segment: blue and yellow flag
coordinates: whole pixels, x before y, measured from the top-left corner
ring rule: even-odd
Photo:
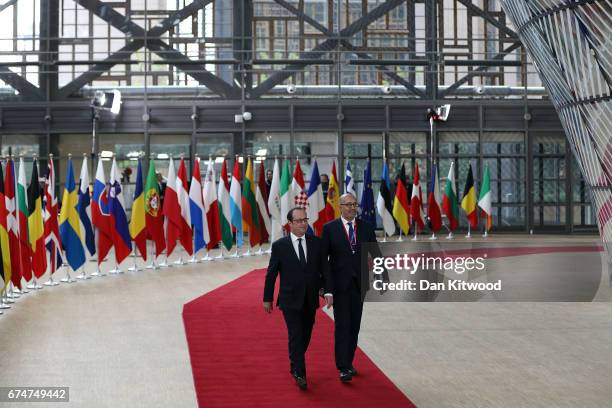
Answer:
[[[85,254],[80,233],[80,225],[78,209],[78,195],[75,182],[72,160],[69,158],[67,166],[67,173],[60,214],[60,236],[65,253],[66,258],[71,268],[75,271],[83,265],[85,261]]]

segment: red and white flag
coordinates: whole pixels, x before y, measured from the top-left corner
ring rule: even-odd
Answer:
[[[55,193],[55,174],[53,160],[50,158],[48,162],[48,174],[45,180],[45,187],[44,196],[45,200],[44,211],[44,241],[48,254],[48,263],[50,267],[50,273],[54,274],[58,266],[62,264],[61,253],[62,249],[59,237],[58,210],[58,205]]]

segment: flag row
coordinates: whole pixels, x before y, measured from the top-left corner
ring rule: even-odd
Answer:
[[[292,207],[303,207],[307,211],[310,233],[320,235],[324,224],[340,216],[339,198],[343,191],[357,196],[350,163],[346,166],[344,182],[341,189],[334,160],[325,193],[316,158],[311,167],[310,181],[307,189],[299,159],[291,171],[288,160],[274,162],[271,181],[267,185],[263,161],[259,165],[256,184],[254,162],[248,157],[243,177],[240,162],[235,160],[231,175],[224,159],[217,184],[214,163],[210,158],[206,164],[196,158],[190,179],[184,159],[180,159],[177,167],[170,157],[165,189],[158,182],[154,160],[149,160],[146,178],[143,173],[143,163],[139,158],[130,219],[128,220],[120,174],[117,163],[113,157],[108,183],[105,178],[104,161],[98,160],[94,181],[90,183],[87,158],[83,157],[78,184],[71,157],[67,163],[67,172],[60,209],[55,194],[55,172],[53,160],[49,160],[43,186],[39,181],[38,162],[34,159],[30,184],[26,183],[24,161],[20,159],[18,172],[12,159],[6,160],[4,174],[0,165],[0,270],[5,287],[10,282],[20,289],[22,283],[40,277],[49,269],[53,274],[64,261],[75,271],[82,267],[88,258],[96,256],[99,265],[114,247],[114,259],[118,265],[135,250],[145,261],[148,256],[171,255],[179,243],[189,255],[222,246],[229,251],[234,245],[241,249],[246,235],[251,248],[276,240],[288,230],[286,215]],[[360,203],[360,218],[376,226],[376,210],[381,218],[384,231],[390,237],[398,230],[407,235],[412,225],[418,233],[423,231],[426,219],[431,232],[436,232],[442,228],[442,214],[446,215],[448,229],[452,231],[458,226],[459,206],[453,163],[450,168],[444,191],[441,196],[436,165],[432,168],[427,208],[424,212],[418,162],[415,167],[412,184],[408,184],[403,163],[394,184],[390,183],[389,166],[384,162],[379,192],[376,201],[372,190],[371,164],[369,159],[365,165]],[[461,205],[471,226],[478,226],[477,205],[486,219],[485,229],[491,228],[491,195],[489,187],[489,171],[486,167],[480,196],[477,200],[470,164]],[[148,254],[147,241],[153,242],[153,254]],[[200,164],[207,166],[202,181]]]

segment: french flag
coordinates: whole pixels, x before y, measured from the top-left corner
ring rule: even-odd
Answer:
[[[316,235],[320,237],[322,232],[323,226],[327,221],[324,198],[317,162],[315,159],[313,164],[308,193],[308,198],[307,215]]]
[[[98,255],[98,264],[102,263],[113,245],[109,206],[107,185],[105,179],[103,166],[103,162],[100,158],[98,161],[95,179],[93,189],[93,200],[91,204],[92,221],[97,230],[98,236],[98,243],[97,247]]]
[[[206,219],[204,215],[204,207],[202,199],[202,189],[200,175],[199,158],[196,158],[193,170],[192,178],[189,193],[189,204],[191,223],[193,227],[194,245],[194,253],[197,253],[198,251],[206,246],[205,234],[207,230]]]
[[[131,243],[131,237],[129,231],[127,218],[125,212],[125,207],[119,173],[117,167],[115,157],[113,160],[110,177],[109,202],[110,225],[113,243],[115,248],[115,256],[117,264],[120,264],[125,258],[129,256],[132,250]]]

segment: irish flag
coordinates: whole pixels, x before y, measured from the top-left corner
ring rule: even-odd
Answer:
[[[492,195],[490,189],[490,173],[488,165],[485,166],[483,181],[482,184],[479,198],[478,205],[481,209],[481,215],[485,220],[485,230],[488,231],[492,228]]]
[[[458,226],[459,207],[458,202],[455,179],[454,172],[454,162],[452,162],[448,174],[442,202],[442,209],[448,220],[448,226],[451,231],[455,230]]]

